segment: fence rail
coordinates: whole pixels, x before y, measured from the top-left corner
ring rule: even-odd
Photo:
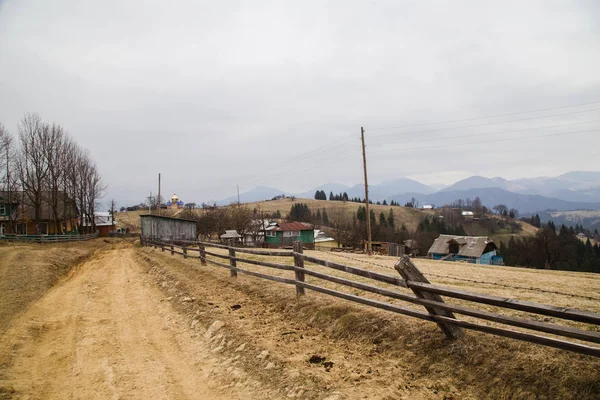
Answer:
[[[0,235],[0,240],[5,241],[31,242],[42,243],[70,242],[73,241],[82,241],[91,239],[99,237],[97,233],[91,234],[82,234],[80,235],[76,234],[56,235],[29,235],[7,234]]]
[[[297,295],[302,297],[306,289],[373,307],[429,321],[436,323],[449,339],[459,339],[463,334],[463,328],[576,352],[600,358],[600,347],[590,346],[589,343],[600,343],[600,314],[579,310],[477,293],[431,284],[406,255],[401,256],[394,267],[400,276],[392,276],[357,267],[340,264],[304,254],[301,242],[295,242],[293,251],[276,251],[240,248],[228,245],[205,242],[167,242],[142,237],[142,245],[152,246],[188,257],[199,259],[203,266],[209,264],[230,270],[231,277],[235,277],[239,273],[295,286]],[[445,302],[441,295],[464,301],[566,320],[587,324],[586,330],[572,326],[540,321],[530,316],[512,316]],[[423,306],[422,311],[317,285],[305,281],[305,276],[389,298]],[[237,263],[265,267],[278,270],[294,272],[294,276],[289,278],[254,271],[240,267]],[[292,257],[295,265],[287,265],[275,262],[254,260],[246,257],[238,257],[237,253],[281,258]],[[333,270],[366,279],[369,283],[361,282],[315,270],[309,265],[316,265],[328,270]],[[462,315],[502,325],[498,326],[467,321],[458,319],[454,314]],[[554,337],[542,336],[539,332],[582,341],[574,342]],[[205,250],[206,247],[225,250],[228,254]],[[393,287],[409,289],[414,293],[409,294],[398,291]],[[523,328],[536,333],[510,329],[502,326]],[[384,283],[392,287],[384,288],[374,284]],[[229,260],[228,264],[208,257]]]

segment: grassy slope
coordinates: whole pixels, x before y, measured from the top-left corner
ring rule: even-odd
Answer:
[[[343,208],[349,213],[356,212],[360,204],[351,202],[330,201],[309,199],[285,199],[281,200],[269,201],[250,203],[246,205],[251,208],[258,208],[270,214],[279,210],[283,216],[289,213],[291,206],[295,203],[306,203],[312,210],[321,209],[325,209],[329,213],[336,208]],[[438,215],[438,212],[425,211],[409,208],[393,206],[371,205],[377,216],[382,212],[388,215],[390,208],[394,210],[395,224],[398,228],[403,224],[410,230],[415,230],[420,221],[427,216]],[[508,228],[492,234],[475,222],[470,224],[465,224],[465,228],[470,235],[489,236],[494,240],[498,242],[503,241],[508,242],[512,234]],[[536,233],[538,229],[531,225],[522,221],[518,221],[523,230],[515,236],[524,235],[532,235]]]

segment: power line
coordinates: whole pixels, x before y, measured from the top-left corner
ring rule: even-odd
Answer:
[[[415,147],[411,147],[400,149],[392,150],[396,152],[408,150],[416,150],[438,148],[450,148],[460,146],[479,144],[495,143],[499,142],[512,141],[516,140],[516,138],[504,138],[502,139],[473,142],[463,143],[459,143],[440,145],[429,146]],[[518,140],[524,140],[528,139],[548,137],[557,136],[563,136],[579,134],[585,133],[596,132],[600,131],[600,128],[595,129],[578,131],[549,134],[538,135],[534,136],[522,137],[518,138]],[[384,150],[382,151],[375,151],[371,153],[379,154],[388,152],[390,150]]]
[[[588,112],[596,111],[600,110],[600,108],[593,108],[595,109],[590,109],[570,112],[557,114],[553,114],[542,116],[523,118],[519,119],[502,121],[494,122],[489,122],[480,124],[468,125],[456,127],[448,127],[425,130],[418,131],[404,132],[389,134],[378,135],[374,135],[373,138],[395,136],[403,136],[407,135],[423,133],[457,129],[470,128],[484,126],[495,125],[513,122],[517,122],[531,120],[541,119],[551,117],[570,115]]]
[[[519,132],[531,130],[545,129],[565,126],[569,126],[581,124],[590,123],[600,122],[600,119],[587,121],[560,124],[548,125],[539,127],[527,128],[506,131],[485,133],[483,134],[488,135],[495,135],[502,134]],[[400,141],[384,142],[377,142],[372,146],[377,146],[410,142],[416,142],[424,140],[428,140],[433,137],[420,137],[415,139],[404,139]],[[473,137],[483,135],[480,133],[473,133],[475,134],[470,134],[454,136],[450,136],[440,137],[436,139],[440,140],[454,139],[458,138]]]
[[[443,121],[436,122],[430,123],[426,123],[407,125],[399,125],[383,127],[370,128],[369,131],[378,130],[382,130],[398,128],[407,128],[412,127],[432,125],[453,123],[460,122],[472,121],[482,119],[505,117],[510,116],[519,115],[538,112],[556,110],[558,109],[575,107],[587,105],[600,103],[600,101],[594,101],[592,102],[582,103],[578,104],[556,107],[526,111],[513,113],[501,114],[489,116],[469,118],[463,119]]]

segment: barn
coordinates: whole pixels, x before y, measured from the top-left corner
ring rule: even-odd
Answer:
[[[477,264],[487,264],[502,265],[502,257],[497,254],[497,247],[493,240],[487,237],[459,236],[447,235],[441,234],[434,242],[428,251],[428,256],[433,259],[437,260],[456,261],[464,261]]]
[[[196,221],[156,215],[144,214],[146,215],[140,215],[141,221],[141,236],[147,238],[153,238],[163,240],[187,240],[192,241],[196,240]]]

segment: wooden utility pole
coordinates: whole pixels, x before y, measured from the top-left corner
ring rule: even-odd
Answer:
[[[370,212],[369,208],[368,187],[367,173],[366,158],[365,148],[364,129],[365,128],[361,127],[362,154],[363,158],[364,179],[365,195],[366,214],[367,236],[367,254],[372,255],[371,233]]]
[[[162,214],[161,213],[161,209],[160,205],[161,199],[161,173],[159,173],[158,176],[158,215]]]
[[[240,198],[239,189],[239,185],[237,185],[237,191],[238,205],[240,205]]]

